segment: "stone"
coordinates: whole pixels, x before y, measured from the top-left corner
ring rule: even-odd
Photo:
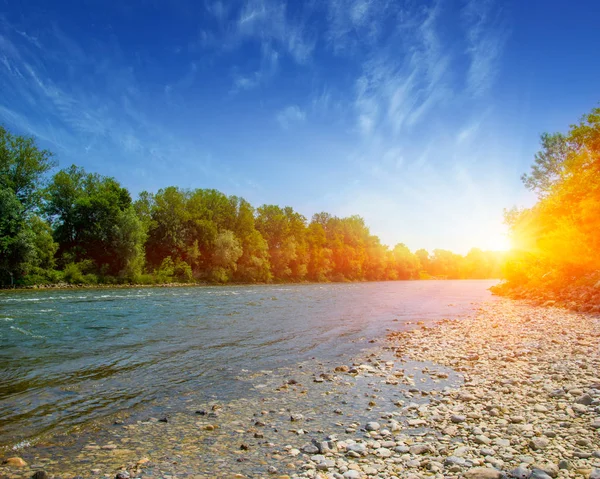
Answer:
[[[544,463],[534,463],[532,466],[532,471],[534,472],[537,470],[541,471],[550,476],[554,478],[558,476],[558,470],[559,472],[558,466],[552,463],[548,462]]]
[[[588,479],[600,479],[600,469],[596,468],[594,469],[593,469]]]
[[[386,448],[380,448],[376,450],[376,454],[381,457],[384,458],[388,458],[392,456],[393,454],[391,450]]]
[[[509,472],[509,476],[516,479],[527,479],[531,476],[531,471],[522,465]]]
[[[28,465],[27,464],[22,458],[18,457],[11,457],[6,459],[1,463],[9,467],[25,467]]]
[[[347,479],[359,479],[361,478],[361,474],[359,471],[353,470],[347,470],[343,475],[344,478]]]
[[[310,443],[308,443],[302,447],[302,451],[308,454],[315,454],[319,452],[319,449],[314,444]]]
[[[435,453],[435,450],[431,445],[427,444],[418,444],[411,446],[409,450],[410,454],[415,455],[431,454]]]
[[[296,422],[300,421],[304,419],[304,416],[301,414],[291,414],[290,417],[290,421],[292,422]]]
[[[545,472],[538,469],[534,469],[531,474],[529,478],[530,479],[552,479],[552,476],[549,475]]]
[[[534,438],[529,441],[529,448],[535,451],[545,449],[548,445],[549,444],[549,440],[545,438],[541,437],[537,438]]]
[[[380,428],[381,427],[379,423],[375,422],[368,422],[366,425],[366,430],[369,431],[378,431]]]
[[[466,417],[463,415],[452,415],[450,419],[451,419],[451,422],[456,423],[461,423],[466,421]]]
[[[562,470],[568,470],[570,469],[570,465],[568,461],[563,459],[564,460],[559,461],[558,466],[559,469]]]
[[[115,479],[129,479],[130,477],[129,473],[125,471],[121,471],[116,474]]]
[[[482,445],[488,445],[492,443],[492,440],[486,436],[484,435],[478,435],[472,440],[476,443]]]
[[[464,458],[455,456],[449,456],[444,459],[444,465],[447,466],[452,466],[456,465],[461,466],[465,465],[466,461]]]
[[[575,403],[587,406],[591,405],[593,401],[592,397],[588,394],[583,394],[582,396],[578,397],[575,401]]]
[[[49,479],[49,476],[45,471],[41,470],[36,472],[31,476],[31,479]]]
[[[347,450],[361,455],[366,455],[367,453],[367,447],[365,444],[361,443],[355,443],[347,446]]]
[[[475,468],[469,470],[464,473],[464,479],[501,479],[503,476],[502,472],[496,469],[490,468],[479,467]]]

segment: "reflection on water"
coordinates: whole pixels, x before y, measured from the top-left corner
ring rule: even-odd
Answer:
[[[492,298],[487,290],[494,281],[424,281],[351,284],[130,289],[0,293],[0,444],[12,444],[45,432],[59,430],[119,411],[169,398],[173,401],[190,391],[200,391],[208,397],[217,396],[223,398],[244,395],[243,384],[230,379],[245,370],[270,369],[310,358],[331,359],[344,356],[364,347],[367,339],[383,336],[388,328],[398,329],[404,322],[438,319],[463,313],[472,307],[471,303]]]

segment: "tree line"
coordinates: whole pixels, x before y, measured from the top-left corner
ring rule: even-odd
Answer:
[[[530,208],[514,208],[505,212],[506,223],[510,226],[513,248],[505,264],[504,271],[508,288],[528,287],[534,291],[553,290],[558,291],[579,282],[583,285],[588,281],[598,282],[600,271],[600,108],[593,108],[590,113],[584,115],[579,122],[571,126],[567,133],[546,133],[541,136],[541,149],[536,155],[530,172],[522,177],[524,184],[537,195],[537,202]]]
[[[243,198],[226,195],[214,189],[183,189],[171,186],[152,193],[144,191],[134,200],[128,190],[115,179],[86,171],[74,165],[50,175],[57,165],[51,152],[40,149],[33,138],[17,136],[0,126],[0,285],[22,285],[67,283],[84,284],[199,282],[227,283],[232,282],[252,283],[404,280],[431,278],[485,278],[500,277],[501,254],[472,249],[465,257],[439,248],[430,253],[423,249],[413,252],[401,242],[391,249],[382,244],[358,215],[341,218],[325,213],[317,213],[309,220],[292,208],[269,205],[254,207]]]

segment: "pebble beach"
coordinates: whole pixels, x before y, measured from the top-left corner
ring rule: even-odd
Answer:
[[[508,477],[540,479],[553,478],[600,479],[600,316],[505,299],[482,304],[466,317],[425,324],[414,323],[409,331],[390,331],[387,338],[374,339],[373,347],[345,364],[326,364],[313,360],[291,367],[239,375],[231,379],[246,383],[249,396],[231,401],[198,403],[193,396],[186,398],[186,410],[160,416],[139,418],[123,413],[110,422],[71,436],[49,438],[22,449],[0,451],[0,477],[5,478],[99,478],[273,478],[456,478],[481,479]]]

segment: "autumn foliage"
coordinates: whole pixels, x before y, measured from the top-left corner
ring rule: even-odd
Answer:
[[[504,291],[521,289],[522,294],[544,293],[545,297],[560,296],[560,292],[575,286],[593,286],[598,283],[600,270],[600,108],[595,108],[588,114],[584,115],[578,124],[572,125],[567,134],[542,135],[542,150],[537,154],[530,173],[523,177],[524,183],[537,194],[538,200],[533,207],[520,210],[514,209],[506,212],[506,220],[510,227],[513,247],[504,268],[507,280]]]

